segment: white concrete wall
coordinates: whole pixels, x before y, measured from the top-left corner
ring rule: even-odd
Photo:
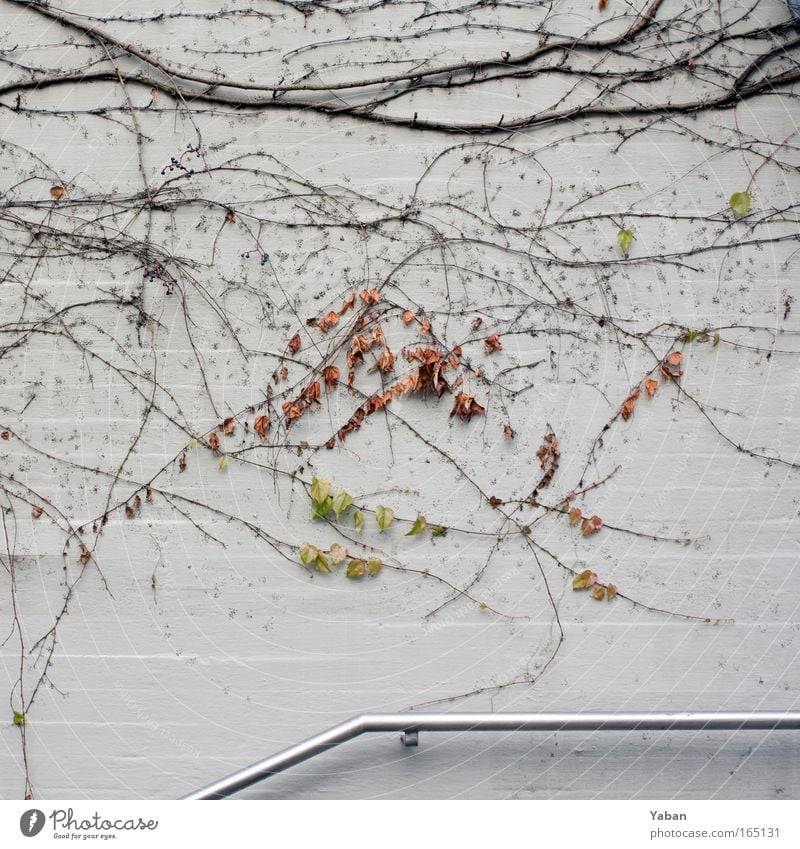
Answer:
[[[297,175],[343,200],[326,206],[328,220],[370,219],[404,207],[426,165],[454,143],[475,144],[442,157],[416,192],[416,223],[393,221],[374,231],[310,227],[307,201],[277,197],[280,181],[233,170],[192,176],[179,190],[237,209],[237,221],[221,229],[225,212],[201,203],[154,215],[152,240],[195,264],[180,279],[191,321],[158,281],[144,282],[135,256],[67,256],[54,236],[42,261],[12,259],[35,238],[8,216],[77,230],[69,199],[139,192],[142,185],[128,112],[89,116],[94,106],[125,106],[121,86],[108,81],[25,90],[17,112],[12,92],[2,96],[2,190],[23,203],[3,218],[2,346],[24,339],[0,359],[0,422],[16,435],[0,444],[7,534],[26,649],[25,686],[29,694],[45,659],[27,650],[51,628],[80,566],[75,538],[62,557],[67,519],[92,542],[91,522],[105,512],[111,474],[123,468],[109,503],[119,505],[164,466],[153,486],[213,506],[233,519],[184,502],[182,515],[159,494],[133,520],[113,511],[60,624],[51,667],[25,722],[31,782],[39,798],[175,797],[358,712],[399,710],[480,690],[432,709],[521,711],[799,709],[798,484],[800,304],[783,317],[786,294],[797,296],[797,110],[786,89],[728,108],[665,121],[612,150],[637,119],[611,115],[473,138],[293,110],[183,112],[161,91],[149,111],[139,111],[144,169],[153,187],[170,157],[200,136],[207,168],[242,156],[249,165]],[[800,795],[797,736],[789,733],[423,735],[419,749],[403,750],[393,734],[361,740],[250,791],[257,797],[796,798]],[[222,471],[204,446],[190,450],[185,474],[173,462],[190,433],[206,434],[224,417],[259,402],[290,336],[300,329],[304,342],[289,379],[301,386],[323,337],[302,323],[366,284],[383,286],[384,299],[427,310],[435,331],[452,344],[468,337],[475,314],[485,322],[465,351],[474,367],[511,388],[533,387],[514,397],[470,375],[466,384],[488,411],[467,424],[448,417],[451,398],[395,401],[391,416],[376,415],[333,451],[255,449]],[[507,524],[479,493],[524,499],[542,474],[534,455],[549,425],[561,440],[561,468],[542,498],[552,504],[577,487],[594,439],[683,328],[720,327],[721,344],[685,344],[682,385],[707,413],[667,383],[609,429],[584,482],[616,476],[575,503],[616,527],[585,539],[560,516],[548,515],[532,526],[540,563],[518,533],[500,541],[472,594],[507,618],[458,598],[433,617],[425,616],[452,594],[432,577],[387,570],[368,582],[306,572],[291,552],[283,559],[240,522],[244,520],[291,544],[336,542],[336,530],[311,521],[305,490],[265,467],[331,477],[367,507],[389,504],[398,515],[485,532],[408,537],[399,523],[380,536],[370,515],[360,537],[388,562],[435,573],[461,588],[485,562]],[[269,3],[275,21],[168,18],[145,25],[102,24],[172,60],[274,80],[286,51],[324,39],[410,32],[422,7],[399,5],[347,16],[318,10],[306,17]],[[462,120],[541,109],[561,95],[564,79],[545,74],[531,81],[417,95],[386,110]],[[375,41],[299,54],[288,66],[367,57],[487,55],[529,48],[530,34],[477,28],[394,45]],[[0,4],[0,35],[19,61],[67,69],[99,53],[61,43],[87,38],[8,1]],[[290,442],[324,443],[359,402],[342,390],[289,431]],[[0,793],[14,799],[25,789],[20,737],[8,706],[0,734]],[[629,598],[599,603],[571,589],[571,570],[588,564]],[[707,73],[641,85],[642,100],[703,96]],[[556,4],[561,32],[585,33],[598,11],[589,1]],[[253,247],[243,227],[248,212],[259,216],[275,275],[241,253]],[[528,9],[473,12],[473,21],[523,27],[544,8],[533,2]],[[158,12],[162,5],[84,3],[64,7],[92,15]],[[726,199],[750,184],[756,223],[732,221]],[[6,694],[19,672],[19,645],[14,632],[0,650]],[[159,321],[137,329],[135,310],[97,299],[134,296],[144,286],[144,308]],[[789,16],[783,3],[764,0],[744,26],[773,25]],[[10,576],[2,570],[0,632],[12,632]],[[566,639],[534,684],[491,688],[540,671],[558,643],[554,603]],[[614,238],[623,220],[637,232],[629,261],[623,263]],[[385,323],[394,350],[417,339],[396,318]],[[21,496],[33,492],[59,508],[35,520]],[[222,442],[227,452],[258,443],[240,426]],[[200,54],[220,47],[271,50],[262,57]],[[146,218],[121,215],[113,222],[141,239]],[[496,330],[505,348],[489,357],[479,340]],[[487,198],[513,252],[506,251],[487,216]],[[49,185],[66,185],[67,197],[53,213]],[[725,54],[733,65],[749,62],[746,43]],[[130,83],[133,105],[149,103],[148,88]],[[695,26],[716,27],[714,2]],[[5,66],[5,80],[25,78],[25,68]],[[646,338],[652,352],[628,333],[647,332],[671,322]],[[788,144],[766,163],[767,142]],[[540,514],[528,508],[511,515],[526,523]],[[725,2],[729,21],[748,6]],[[191,344],[205,363],[207,392]],[[647,537],[691,538],[689,546]],[[500,141],[519,152],[479,147]],[[440,249],[431,226],[452,242]],[[508,420],[517,438],[502,438]],[[534,369],[500,370],[540,361]]]

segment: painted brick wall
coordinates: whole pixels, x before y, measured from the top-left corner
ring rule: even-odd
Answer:
[[[797,287],[797,112],[788,86],[725,108],[651,122],[623,114],[559,120],[511,133],[451,134],[301,109],[236,110],[222,103],[183,104],[134,80],[140,64],[112,49],[127,86],[103,79],[15,91],[2,90],[3,281],[0,287],[0,420],[14,435],[0,443],[6,517],[0,609],[2,677],[13,704],[20,659],[8,566],[14,560],[28,693],[47,659],[32,646],[50,631],[81,568],[77,538],[64,531],[110,517],[58,625],[53,661],[25,723],[31,781],[40,798],[174,797],[359,712],[422,709],[523,711],[797,709],[800,688],[797,580],[800,413]],[[257,797],[798,798],[800,791],[796,740],[787,733],[423,735],[419,749],[403,749],[393,734],[357,741],[251,791]],[[578,37],[595,25],[600,11],[587,2],[538,4],[418,19],[428,6],[398,3],[350,14],[265,3],[273,17],[175,17],[101,25],[174,61],[259,81],[330,64],[327,80],[352,74],[355,61],[437,56],[440,62],[530,49],[532,21]],[[467,423],[448,416],[453,398],[399,399],[330,451],[321,447],[363,399],[341,387],[282,435],[275,424],[264,448],[238,413],[261,402],[294,332],[303,336],[287,382],[299,385],[331,338],[304,324],[365,286],[382,286],[383,299],[425,314],[441,339],[464,342],[464,386],[487,410]],[[314,474],[333,479],[369,510],[385,503],[399,516],[455,528],[442,537],[410,536],[400,520],[380,535],[369,512],[357,538],[380,554],[386,566],[376,578],[359,581],[307,571],[288,547],[277,552],[254,528],[294,546],[348,541],[311,516],[303,485]],[[383,111],[426,119],[494,120],[596,96],[592,84],[544,71],[534,78],[413,94]],[[2,67],[6,83],[106,59],[86,35],[11,2],[0,3],[0,34],[16,63]],[[200,139],[202,157],[185,160],[197,173],[174,184],[188,204],[162,194],[148,231],[178,282],[172,296],[131,251],[82,251],[80,233],[98,233],[103,209],[115,245],[148,237],[147,213],[123,214],[110,202],[142,191],[142,179],[126,92],[143,135],[142,168],[152,188],[172,158]],[[572,490],[615,474],[574,503],[607,525],[587,538],[558,514],[512,504],[494,511],[485,498],[525,499],[542,475],[535,453],[550,428],[560,440],[560,468],[541,500],[555,506]],[[753,45],[744,37],[709,55],[710,70],[636,83],[643,102],[704,97],[714,69],[746,65]],[[616,413],[631,389],[671,350],[683,350],[681,388],[667,380],[624,421]],[[25,784],[19,733],[7,707],[0,734],[0,793],[19,797]],[[783,2],[722,3],[729,32],[788,21]],[[176,459],[188,442],[236,413],[235,434],[220,437],[228,468],[200,441],[181,473]],[[657,13],[664,20],[681,12],[691,31],[718,31],[717,6],[668,2]],[[571,588],[572,572],[588,566],[627,597],[600,603]],[[93,17],[158,15],[163,4],[64,4]],[[392,350],[426,342],[395,315],[383,323]],[[727,207],[729,195],[750,186],[753,216],[739,222]],[[154,475],[155,497],[127,519],[122,506]],[[676,341],[683,328],[719,328],[721,343]],[[598,34],[607,36],[631,23],[611,1]],[[13,259],[43,237],[50,240],[44,259]],[[627,259],[614,241],[623,224],[636,233]],[[369,394],[381,386],[362,366],[356,388]],[[498,331],[503,350],[485,354],[483,337]],[[488,563],[467,599],[453,595]],[[597,57],[578,53],[570,61],[590,71]],[[532,549],[514,527],[531,522]],[[57,506],[35,519],[28,503]],[[104,198],[98,206],[69,206],[92,195]],[[47,194],[51,184],[66,188],[57,204]],[[673,52],[687,49],[672,26]]]

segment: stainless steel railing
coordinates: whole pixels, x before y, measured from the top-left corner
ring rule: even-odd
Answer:
[[[293,766],[366,733],[375,732],[402,732],[404,745],[416,746],[419,732],[448,731],[537,731],[660,730],[664,731],[761,730],[800,730],[800,711],[794,712],[602,713],[496,713],[418,713],[366,714],[355,717],[240,770],[184,797],[188,799],[222,799]]]

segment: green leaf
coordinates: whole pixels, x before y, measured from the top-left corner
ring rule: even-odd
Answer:
[[[333,498],[329,496],[322,501],[312,500],[312,519],[321,518],[325,518],[328,513],[331,509],[333,504]]]
[[[329,549],[329,553],[331,561],[334,565],[337,565],[343,561],[347,556],[347,548],[335,542]]]
[[[744,217],[749,212],[751,200],[749,193],[745,191],[732,194],[729,200],[729,207],[739,218]]]
[[[228,466],[228,462],[227,458],[223,455],[224,456],[221,456],[218,462],[218,466],[220,470],[225,470]]]
[[[319,549],[309,543],[305,542],[299,547],[299,555],[301,562],[305,565],[309,565],[315,561],[319,553]]]
[[[351,579],[355,579],[362,578],[367,570],[364,562],[360,560],[353,560],[347,565],[346,576]]]
[[[634,240],[634,235],[632,230],[624,229],[620,229],[617,234],[617,243],[623,253],[627,254]]]
[[[314,562],[314,569],[320,572],[327,573],[331,572],[329,565],[328,560],[324,553],[318,550],[317,556]]]
[[[24,713],[14,710],[13,713],[13,723],[18,726],[25,724],[26,718]]]
[[[367,559],[367,571],[370,576],[373,577],[378,574],[380,570],[382,565],[382,561],[377,557],[374,556]]]
[[[698,331],[694,329],[688,328],[684,333],[682,339],[686,342],[693,342],[698,336]]]
[[[361,530],[363,526],[363,515],[362,511],[357,509],[353,515],[354,522],[354,526],[357,530]]]
[[[441,525],[431,525],[430,528],[432,537],[438,537],[446,535],[447,531],[447,528]]]
[[[188,445],[188,450],[194,449],[197,445],[197,440],[194,436],[189,440]]]
[[[417,535],[421,533],[425,528],[427,524],[425,517],[421,515],[418,515],[411,528],[405,535],[408,536]]]
[[[381,531],[382,532],[390,526],[394,518],[394,512],[393,510],[382,505],[378,505],[376,509],[376,517],[378,525]]]
[[[338,521],[340,514],[352,504],[353,499],[348,493],[341,489],[339,489],[334,495],[332,501],[332,508]]]

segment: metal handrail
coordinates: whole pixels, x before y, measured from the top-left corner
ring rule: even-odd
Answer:
[[[280,772],[368,732],[402,732],[405,745],[416,745],[420,731],[561,731],[632,730],[695,731],[728,730],[800,730],[800,711],[771,712],[595,713],[451,713],[420,713],[366,714],[357,716],[253,764],[188,795],[184,799],[222,799]]]

